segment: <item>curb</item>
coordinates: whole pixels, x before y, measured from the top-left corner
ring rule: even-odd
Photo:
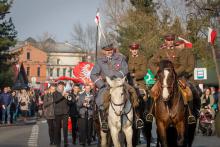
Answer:
[[[37,123],[37,119],[33,119],[29,120],[26,122],[21,121],[23,122],[17,122],[13,124],[0,124],[0,128],[3,127],[7,127],[20,126],[32,125]]]

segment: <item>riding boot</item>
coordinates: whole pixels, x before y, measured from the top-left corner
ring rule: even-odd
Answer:
[[[139,113],[137,113],[137,109],[135,107],[134,111],[135,115],[135,120],[136,118],[135,124],[137,129],[140,129],[144,127],[144,123],[142,119],[140,117]]]
[[[193,117],[191,110],[192,110],[190,107],[191,104],[192,106],[192,101],[188,101],[190,102],[186,105],[186,109],[187,108],[189,113],[188,120],[188,124],[192,124],[196,123],[196,119],[194,115]]]
[[[105,112],[105,111],[100,109],[99,112],[99,114],[101,126],[102,131],[107,133],[108,129],[109,129],[108,126],[107,117],[105,116],[107,116]]]

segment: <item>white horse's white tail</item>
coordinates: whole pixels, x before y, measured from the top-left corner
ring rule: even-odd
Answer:
[[[124,87],[125,78],[121,79],[119,78],[112,80],[110,78],[106,77],[106,80],[107,82],[110,86],[110,90],[111,98],[110,102],[108,119],[108,123],[110,130],[111,136],[113,141],[114,147],[121,147],[119,137],[119,133],[121,129],[124,133],[126,138],[127,146],[128,147],[132,147],[132,140],[133,132],[132,128],[133,118],[133,111],[132,106],[128,97],[127,99],[126,96],[127,96],[125,92]]]

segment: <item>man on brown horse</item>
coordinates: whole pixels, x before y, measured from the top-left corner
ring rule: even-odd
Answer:
[[[196,122],[196,118],[192,115],[191,110],[189,107],[189,103],[193,102],[192,101],[192,92],[187,84],[186,79],[185,77],[189,78],[189,74],[191,77],[194,66],[195,60],[193,54],[189,52],[191,51],[185,49],[183,42],[176,43],[176,47],[174,43],[175,39],[175,35],[171,34],[165,36],[165,45],[160,48],[156,54],[151,58],[150,62],[150,66],[151,70],[155,73],[157,73],[158,67],[158,63],[162,60],[168,60],[172,62],[173,64],[179,80],[178,79],[179,84],[178,84],[183,96],[185,106],[187,107],[189,112],[188,123],[191,124]],[[158,82],[151,88],[151,93],[154,99],[157,99],[158,95],[157,96],[158,90]]]

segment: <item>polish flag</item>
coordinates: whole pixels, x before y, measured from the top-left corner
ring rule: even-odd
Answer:
[[[98,27],[99,25],[100,19],[100,15],[98,10],[95,18],[95,22],[97,25]]]
[[[186,48],[192,48],[193,46],[194,45],[190,42],[180,37],[178,37],[178,39],[184,41],[184,44]]]
[[[212,29],[213,28],[208,28],[208,42],[212,44],[213,45],[217,36],[217,34],[216,30]]]

